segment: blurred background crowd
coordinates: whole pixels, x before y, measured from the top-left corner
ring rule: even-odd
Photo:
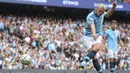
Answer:
[[[48,18],[44,17],[33,17],[9,15],[7,16],[1,15],[0,18],[0,29],[1,27],[0,33],[1,31],[0,38],[0,68],[3,69],[33,69],[52,69],[50,70],[60,69],[64,70],[69,69],[73,70],[74,69],[78,69],[79,64],[84,58],[88,51],[87,47],[83,44],[82,39],[83,36],[85,31],[85,21],[81,20],[82,21],[76,20],[78,21],[72,21],[72,19],[57,19],[52,17]],[[121,23],[123,24],[119,24],[119,28],[121,35],[122,40],[127,44],[123,46],[127,49],[125,51],[120,49],[119,56],[119,60],[121,63],[121,69],[128,68],[130,59],[130,46],[129,42],[130,34],[130,24]],[[107,60],[107,55],[105,51],[100,51],[100,53],[99,60],[102,65],[103,69],[107,69],[109,64]],[[29,54],[32,58],[32,64],[31,64],[27,66],[23,66],[20,61],[20,56],[24,54]],[[105,21],[104,26],[104,33],[109,27],[110,21]],[[90,60],[90,62],[86,68],[89,69],[94,69]]]
[[[56,70],[74,70],[79,69],[78,66],[82,61],[85,57],[88,52],[89,52],[82,38],[84,36],[85,32],[85,19],[87,15],[91,10],[82,10],[58,8],[52,8],[33,6],[28,6],[24,7],[22,6],[8,5],[2,4],[6,6],[0,6],[2,7],[0,13],[0,69],[35,69]],[[116,15],[116,16],[110,18],[110,20],[106,19],[105,19],[103,27],[104,32],[111,27],[109,25],[112,19],[116,20],[120,23],[118,25],[118,29],[120,32],[122,41],[126,44],[123,46],[127,49],[123,50],[120,48],[118,59],[119,66],[117,66],[117,69],[124,70],[130,70],[130,26],[128,12],[127,15],[124,13],[122,13],[118,15],[117,16],[118,12],[116,12],[112,15]],[[104,70],[109,69],[109,63],[107,53],[105,50],[101,50],[97,55],[99,57],[98,59]],[[29,65],[23,65],[20,61],[20,59],[23,54],[28,54],[32,59],[32,63]],[[89,69],[94,70],[94,68],[91,60],[88,65],[87,65],[85,69]]]

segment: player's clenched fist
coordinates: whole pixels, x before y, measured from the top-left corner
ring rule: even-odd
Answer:
[[[116,7],[117,6],[117,2],[113,2],[113,7]]]

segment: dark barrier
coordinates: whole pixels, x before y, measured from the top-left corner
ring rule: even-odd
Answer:
[[[76,70],[0,70],[0,73],[98,73],[94,70],[82,70],[84,71]],[[115,71],[115,73],[130,73],[130,71]],[[108,70],[104,71],[102,72],[104,73],[110,73],[110,71]]]

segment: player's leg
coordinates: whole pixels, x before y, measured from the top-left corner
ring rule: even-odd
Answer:
[[[101,47],[102,37],[100,35],[96,41],[93,39],[92,49],[91,47],[92,51],[89,53],[88,53],[85,60],[86,62],[93,58],[94,58],[94,57]],[[88,43],[89,43],[89,42],[88,41]]]
[[[85,59],[81,64],[80,66],[85,66],[85,64],[95,56],[97,52],[98,51],[92,49],[95,48],[98,47],[94,45],[91,49],[93,50],[90,52],[89,52],[85,58]]]
[[[92,52],[93,39],[92,37],[83,36],[83,40],[82,38],[83,43],[87,50],[87,52],[88,54]],[[86,63],[90,60],[89,57],[85,57],[84,61],[80,63],[82,64],[79,65],[79,68],[84,68],[85,65],[86,67]],[[88,55],[91,56],[93,55]]]
[[[85,64],[95,56],[100,47],[100,42],[101,44],[100,37],[98,41],[96,41],[92,38],[94,37],[86,37],[84,38],[85,44],[85,46],[86,44],[88,48],[91,49],[92,49],[91,52],[88,53],[85,59],[80,65],[80,67],[85,66]]]
[[[110,72],[113,73],[114,73],[116,64],[117,64],[117,59],[116,61],[117,57],[117,52],[114,51],[110,49],[108,51],[110,59]]]
[[[94,40],[93,39],[92,49],[91,47],[92,51],[91,52],[87,54],[85,61],[87,62],[91,59],[94,58],[94,57],[101,47],[102,37],[100,35],[96,41]],[[88,41],[88,43],[89,43],[89,42]]]
[[[113,73],[114,71],[114,63],[112,62],[114,62],[113,58],[114,56],[114,52],[110,49],[108,49],[108,54],[110,62],[110,72]]]
[[[115,60],[114,62],[115,59],[114,58],[110,58],[110,72],[113,73],[115,69]]]
[[[94,68],[99,72],[97,73],[102,73],[102,69],[100,63],[98,61],[97,57],[95,55],[93,59],[93,64]]]

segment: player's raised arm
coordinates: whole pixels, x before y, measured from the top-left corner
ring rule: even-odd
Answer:
[[[107,13],[106,17],[110,17],[113,13],[117,5],[117,2],[113,2],[113,7],[107,11]]]

